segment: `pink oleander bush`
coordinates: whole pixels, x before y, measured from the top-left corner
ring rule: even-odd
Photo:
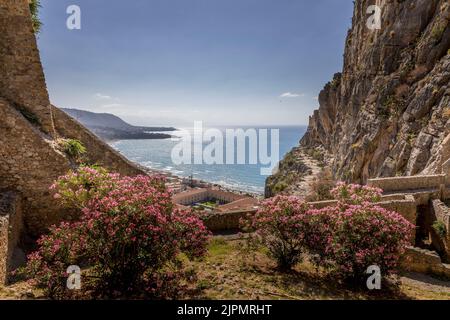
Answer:
[[[295,197],[277,196],[273,198],[266,200],[258,211],[250,220],[244,222],[246,231],[255,231],[255,236],[252,240],[260,243],[268,249],[269,256],[275,259],[279,268],[285,270],[289,269],[301,260],[305,245],[305,236],[308,231],[307,217],[308,213],[308,207],[306,203]]]
[[[399,214],[374,205],[366,203],[362,205],[351,205],[343,212],[336,212],[333,224],[333,233],[325,255],[325,261],[319,259],[318,265],[326,265],[342,278],[358,278],[363,276],[369,266],[374,265],[379,267],[383,275],[388,275],[396,271],[401,256],[405,251],[406,247],[411,243],[411,237],[415,227]]]
[[[277,261],[279,267],[289,269],[301,260],[302,253],[307,253],[313,264],[326,269],[338,276],[345,279],[362,277],[369,266],[378,265],[385,276],[395,272],[400,258],[409,244],[415,227],[399,214],[377,206],[376,202],[380,200],[382,191],[376,188],[354,185],[348,185],[340,183],[331,191],[338,201],[337,205],[324,208],[319,210],[310,208],[302,201],[294,197],[279,196],[265,201],[258,212],[247,221],[247,228],[254,230],[259,243],[268,248],[269,255]]]
[[[81,166],[77,171],[71,170],[65,175],[58,178],[58,180],[49,188],[53,193],[53,198],[63,206],[70,208],[74,208],[83,209],[91,199],[104,197],[109,192],[115,188],[116,184],[121,177],[117,174],[113,174],[100,167]]]
[[[65,288],[67,276],[65,272],[69,265],[84,266],[86,276],[82,277],[84,293],[94,298],[115,297],[139,297],[174,298],[179,291],[179,287],[184,275],[179,257],[182,253],[191,258],[197,258],[205,255],[209,234],[201,221],[194,213],[177,209],[173,204],[162,178],[145,176],[129,177],[121,177],[94,169],[82,168],[78,174],[74,172],[59,179],[53,189],[62,197],[56,197],[65,203],[79,202],[79,206],[84,206],[80,221],[72,224],[64,223],[59,227],[51,228],[50,233],[39,240],[39,249],[29,257],[26,273],[48,292],[52,298],[64,298],[72,296]]]
[[[367,186],[363,186],[356,184],[348,184],[340,182],[331,190],[331,194],[334,199],[338,200],[340,206],[345,207],[349,205],[360,205],[366,203],[375,203],[380,201],[382,194],[383,190],[373,187]]]
[[[37,242],[39,249],[35,252],[29,255],[27,265],[24,271],[31,278],[30,283],[45,289],[49,297],[54,298],[59,298],[70,297],[76,292],[66,292],[66,283],[68,276],[66,272],[69,265],[81,265],[85,244],[85,240],[80,233],[81,229],[79,224],[62,223],[59,227],[53,226],[49,234],[41,237]]]

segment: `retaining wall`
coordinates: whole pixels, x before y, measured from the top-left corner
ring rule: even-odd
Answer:
[[[426,189],[437,189],[439,190],[442,185],[445,185],[446,175],[444,174],[440,174],[436,175],[425,175],[417,176],[399,177],[385,178],[369,179],[368,185],[375,187],[381,188],[385,193],[394,192],[403,192],[411,190]]]
[[[11,271],[13,265],[12,261],[14,250],[19,243],[23,226],[22,223],[22,210],[19,196],[11,192],[10,192],[0,194],[0,285],[5,285],[8,281],[8,276]]]
[[[402,257],[401,265],[401,269],[407,271],[436,275],[440,277],[444,277],[450,279],[450,265],[446,264],[443,264],[438,254],[432,251],[422,249],[413,247],[409,247],[406,252]]]
[[[256,210],[247,210],[245,211],[240,211],[220,213],[214,213],[206,215],[202,218],[205,225],[210,231],[215,232],[223,231],[240,230],[240,220],[246,218],[248,215],[256,213]]]

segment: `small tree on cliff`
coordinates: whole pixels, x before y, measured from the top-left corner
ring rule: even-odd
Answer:
[[[42,23],[39,18],[39,8],[41,7],[40,0],[29,0],[29,5],[32,18],[33,27],[36,34],[39,33],[40,29],[41,29]]]

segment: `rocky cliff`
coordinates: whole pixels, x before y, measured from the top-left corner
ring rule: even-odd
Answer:
[[[319,95],[320,106],[310,118],[309,128],[300,143],[300,148],[310,153],[321,153],[337,179],[363,183],[369,178],[404,175],[413,175],[440,172],[443,162],[450,156],[442,154],[442,146],[450,131],[450,1],[443,0],[355,0],[353,21],[346,40],[343,71],[334,76]],[[267,194],[277,193],[273,189],[294,172],[291,167],[282,162],[280,172],[267,180]],[[373,30],[367,27],[367,8],[376,3],[381,9],[381,29]]]

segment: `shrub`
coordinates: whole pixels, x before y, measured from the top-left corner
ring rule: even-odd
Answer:
[[[432,226],[436,233],[441,237],[445,237],[447,232],[445,224],[441,221],[435,221]]]
[[[32,19],[32,23],[34,31],[36,34],[39,33],[42,26],[42,23],[39,18],[39,8],[41,7],[40,0],[29,0],[29,6],[31,14]]]
[[[48,296],[53,299],[69,297],[75,292],[69,292],[66,287],[66,283],[68,275],[66,273],[68,266],[81,264],[81,259],[85,244],[84,239],[81,235],[81,230],[77,224],[62,223],[59,227],[53,226],[50,230],[49,234],[41,237],[38,241],[39,250],[29,255],[26,268],[22,271],[31,278],[30,282],[34,285],[45,289]]]
[[[78,140],[74,139],[60,139],[58,142],[63,152],[64,152],[70,157],[76,160],[80,160],[80,159],[87,151],[87,150],[83,144]]]
[[[362,277],[369,266],[376,265],[381,269],[383,275],[388,275],[396,270],[400,257],[409,243],[415,227],[397,213],[386,210],[380,207],[367,204],[350,206],[342,213],[337,207],[332,225],[332,235],[324,251],[325,253],[317,262],[321,265],[325,265],[342,278],[357,278]]]
[[[307,204],[295,197],[279,196],[265,201],[258,212],[249,220],[250,229],[256,231],[256,239],[268,249],[270,256],[276,260],[280,268],[288,269],[301,260],[302,253],[308,253],[313,263],[318,267],[322,267],[344,279],[363,277],[369,265],[377,265],[385,276],[395,271],[401,255],[409,244],[415,227],[399,214],[376,206],[375,202],[381,198],[381,189],[364,186],[339,183],[331,192],[338,201],[337,205],[324,208],[319,210],[308,208]]]
[[[269,256],[276,260],[279,268],[285,270],[292,268],[295,264],[301,260],[301,256],[304,248],[304,240],[307,227],[307,216],[308,208],[306,203],[295,197],[277,196],[271,199],[266,200],[256,214],[250,217],[250,219],[247,223],[246,228],[248,230],[256,231],[255,236],[252,240],[267,247]]]
[[[60,177],[50,188],[54,193],[54,198],[65,207],[83,209],[89,201],[95,198],[101,198],[107,195],[107,193],[114,189],[121,176],[117,174],[112,174],[103,168],[98,167],[80,166],[77,171],[70,171],[65,175]]]
[[[65,270],[71,264],[86,265],[82,291],[87,296],[96,298],[111,297],[154,297],[163,298],[176,296],[179,292],[180,282],[183,278],[182,265],[179,255],[183,253],[191,258],[196,258],[204,255],[209,234],[200,219],[190,211],[179,210],[175,208],[162,178],[143,176],[120,178],[114,174],[111,183],[109,174],[104,180],[95,173],[85,168],[82,177],[72,172],[71,188],[66,188],[67,177],[61,177],[62,183],[56,182],[54,189],[68,199],[73,196],[67,203],[80,201],[78,207],[85,206],[81,220],[74,224],[64,224],[59,228],[52,228],[49,235],[40,239],[38,251],[32,254],[25,271],[29,277],[34,278],[39,286],[45,288],[48,294],[53,298],[70,297],[62,280],[66,277]],[[98,186],[98,181],[107,181],[99,184],[101,192],[79,197],[78,192],[72,193],[72,189],[86,191],[86,179],[90,185]],[[61,184],[64,190],[58,189]],[[79,183],[78,189],[75,182]]]
[[[368,186],[363,186],[356,184],[346,184],[342,182],[339,182],[334,189],[331,190],[331,194],[334,199],[338,200],[341,207],[345,207],[349,205],[360,205],[366,203],[374,203],[380,201],[382,193],[381,189]]]

